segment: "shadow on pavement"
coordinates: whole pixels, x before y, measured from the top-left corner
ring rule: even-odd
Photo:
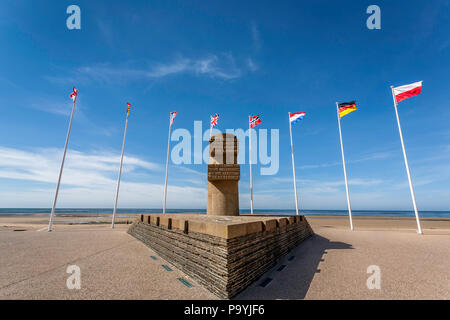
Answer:
[[[315,234],[313,236],[295,248],[289,253],[270,271],[265,274],[248,288],[234,298],[235,300],[246,299],[304,299],[308,291],[315,274],[320,272],[319,265],[326,257],[328,250],[338,250],[353,249],[352,245],[346,243],[333,241],[319,235]],[[268,285],[268,279],[272,279]]]

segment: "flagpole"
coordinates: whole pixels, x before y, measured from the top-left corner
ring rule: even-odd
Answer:
[[[127,131],[127,127],[129,115],[129,112],[127,112],[123,141],[121,157],[120,164],[118,179],[117,184],[115,199],[114,210],[113,209],[112,223],[111,227],[114,228],[116,211],[117,209],[119,191],[120,185],[123,162],[125,144]]]
[[[169,129],[168,142],[167,154],[166,165],[165,185],[164,190],[164,197],[163,210],[163,214],[165,214],[166,210],[167,189],[168,173],[169,158],[170,148],[170,138],[172,121],[172,115],[170,115]]]
[[[297,186],[296,183],[296,175],[295,170],[294,153],[293,145],[292,132],[292,124],[290,120],[290,112],[288,112],[289,116],[290,137],[291,148],[292,164],[293,171],[294,189],[295,200],[296,210],[296,215],[298,215],[299,214],[298,203]]]
[[[353,229],[352,215],[350,199],[349,192],[347,175],[345,162],[345,158],[343,145],[341,127],[341,118],[339,112],[339,107],[337,102],[336,102],[339,130],[341,149],[344,175],[345,179],[345,184],[347,201],[348,209],[349,213],[350,227],[353,232],[354,227]]]
[[[76,105],[76,102],[77,96],[75,96],[72,110],[68,129],[67,133],[66,138],[63,156],[60,168],[59,176],[56,189],[54,200],[50,216],[48,228],[48,232],[52,231],[53,219],[53,218],[55,214],[55,209],[59,191],[62,174],[66,155],[71,129],[72,122]]]
[[[252,146],[251,139],[251,135],[252,137],[251,130],[251,123],[249,120],[249,158],[250,176],[250,184],[251,202],[251,215],[253,215],[253,192],[252,175],[252,157],[251,144]]]
[[[416,201],[415,195],[412,182],[406,151],[403,138],[402,131],[399,118],[397,102],[395,98],[394,89],[393,85],[392,87],[391,85],[391,90],[393,98],[395,112],[398,126],[399,132],[402,148],[407,175],[408,178],[410,191],[414,208],[417,225],[418,230],[417,231],[418,234],[423,234],[420,223]]]

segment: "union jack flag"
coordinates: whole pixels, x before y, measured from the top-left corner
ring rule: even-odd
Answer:
[[[79,90],[74,87],[73,88],[73,92],[70,94],[70,98],[75,102],[77,95],[78,91]]]
[[[218,123],[219,115],[217,114],[213,115],[215,116],[210,116],[211,121],[210,123],[211,127],[213,127],[217,125]]]
[[[172,111],[170,114],[170,126],[172,125],[177,114],[177,111]]]
[[[250,128],[254,128],[254,127],[262,122],[259,115],[255,115],[257,116],[249,116],[249,120]]]

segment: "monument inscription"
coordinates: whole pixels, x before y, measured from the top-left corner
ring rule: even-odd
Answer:
[[[211,137],[210,142],[210,162],[208,166],[208,188],[207,215],[235,216],[239,215],[239,207],[238,184],[240,177],[240,166],[237,162],[238,148],[238,142],[237,137],[231,134],[221,133]]]

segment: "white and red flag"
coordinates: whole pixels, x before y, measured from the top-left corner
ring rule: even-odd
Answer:
[[[217,125],[218,123],[219,115],[217,114],[213,115],[215,116],[210,116],[211,122],[210,120],[210,124],[211,128]]]
[[[250,128],[254,128],[255,126],[260,124],[262,122],[259,115],[255,115],[257,116],[249,116],[249,120]]]
[[[73,88],[73,92],[70,94],[70,98],[75,102],[77,95],[78,91],[79,90],[74,87]]]
[[[177,111],[172,111],[170,114],[170,126],[172,125],[177,114]]]
[[[395,97],[397,103],[403,100],[420,94],[421,92],[422,86],[422,82],[424,81],[420,81],[414,83],[397,87],[394,87],[393,90]]]

